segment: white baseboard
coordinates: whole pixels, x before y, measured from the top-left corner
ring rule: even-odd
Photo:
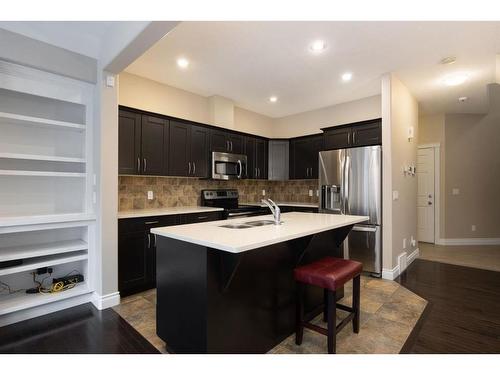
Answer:
[[[436,241],[437,245],[459,246],[468,245],[500,245],[500,238],[441,238]]]
[[[394,267],[395,268],[389,269],[384,268],[382,271],[382,278],[388,280],[393,280],[397,278],[399,276],[400,272],[400,266],[399,264]],[[407,266],[409,266],[415,259],[419,257],[419,248],[417,248],[411,253],[407,257]]]
[[[94,291],[92,298],[92,302],[97,309],[101,310],[115,306],[120,304],[120,296],[119,292],[116,292],[105,295],[102,296],[95,292]]]

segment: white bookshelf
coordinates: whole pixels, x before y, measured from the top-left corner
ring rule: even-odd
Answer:
[[[84,294],[90,296],[94,290],[95,224],[94,180],[92,150],[94,85],[0,60],[0,265],[0,281],[8,285],[16,293],[9,294],[5,288],[0,292],[0,325],[42,314],[42,306],[50,304],[48,311],[54,311],[56,306],[68,306],[68,301],[85,301]],[[33,272],[42,267],[53,267],[53,277],[60,277],[75,271],[84,275],[84,282],[68,290],[51,294],[28,294],[23,291],[34,287]],[[11,315],[21,311],[19,320]],[[39,280],[48,275],[40,275]]]

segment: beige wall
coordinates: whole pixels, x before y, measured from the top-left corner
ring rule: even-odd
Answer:
[[[395,75],[389,74],[383,77],[382,87],[383,149],[383,195],[384,205],[383,209],[384,219],[383,268],[387,270],[393,269],[398,263],[398,256],[404,252],[409,255],[417,248],[410,243],[411,235],[416,239],[417,231],[417,182],[415,176],[405,176],[402,171],[404,164],[416,164],[418,128],[418,103],[408,90]],[[407,135],[408,126],[414,126],[415,138],[409,142]],[[397,191],[400,196],[396,201],[392,199],[392,191]],[[403,238],[407,239],[407,247],[403,250]]]
[[[213,124],[211,112],[211,99],[134,75],[127,73],[120,73],[119,104],[135,108],[228,128],[252,134],[273,138],[286,138],[319,133],[321,128],[381,117],[381,95],[370,97],[281,118],[273,118],[235,106],[234,111],[234,124],[223,123],[219,124]]]
[[[500,115],[450,114],[445,116],[446,151],[445,156],[446,170],[445,174],[446,188],[444,195],[446,203],[445,210],[445,238],[500,238],[500,151]],[[452,195],[452,188],[457,188],[461,191],[459,195]],[[472,232],[471,228],[472,224],[476,225],[476,231]]]
[[[321,128],[376,118],[381,117],[381,96],[377,95],[358,100],[339,104],[315,110],[301,113],[276,119],[275,124],[274,136],[286,138],[314,134],[319,133]]]
[[[419,145],[432,144],[439,144],[440,148],[440,186],[439,209],[439,236],[444,239],[445,236],[445,196],[444,192],[446,191],[445,182],[445,172],[446,168],[445,157],[446,144],[445,139],[445,114],[439,114],[437,115],[428,115],[419,117],[419,126],[418,143]]]

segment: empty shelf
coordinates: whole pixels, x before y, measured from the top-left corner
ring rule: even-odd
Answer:
[[[19,259],[24,259],[55,254],[61,254],[76,251],[87,250],[88,244],[82,240],[66,240],[64,241],[60,241],[48,243],[32,245],[18,246],[7,248],[0,248],[0,262],[5,261]]]
[[[86,177],[86,173],[66,172],[39,171],[14,170],[0,170],[0,175],[7,176],[23,176],[46,177],[62,177],[79,178]]]
[[[10,216],[6,216],[0,217],[0,227],[10,227],[22,225],[47,224],[52,223],[63,223],[80,221],[84,221],[95,220],[95,214],[81,213],[63,213],[59,214],[39,215]]]
[[[20,292],[9,295],[0,295],[0,315],[2,315],[29,308],[77,296],[89,293],[90,291],[87,283],[83,282],[70,289],[61,292],[48,294],[27,294],[23,292]]]
[[[0,158],[10,159],[41,161],[63,162],[70,163],[85,163],[86,161],[84,158],[66,157],[53,156],[43,155],[28,154],[14,153],[0,153]]]
[[[3,112],[0,112],[0,120],[4,119],[9,121],[9,123],[14,123],[23,125],[46,126],[71,129],[81,131],[85,130],[85,125],[70,122],[54,120],[36,117]]]

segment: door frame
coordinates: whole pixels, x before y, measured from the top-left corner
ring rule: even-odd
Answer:
[[[440,203],[441,199],[440,186],[441,175],[440,162],[440,143],[429,143],[427,144],[422,144],[417,146],[418,149],[431,148],[434,150],[434,240],[433,244],[439,244],[441,240],[440,225],[440,209],[441,211]]]

